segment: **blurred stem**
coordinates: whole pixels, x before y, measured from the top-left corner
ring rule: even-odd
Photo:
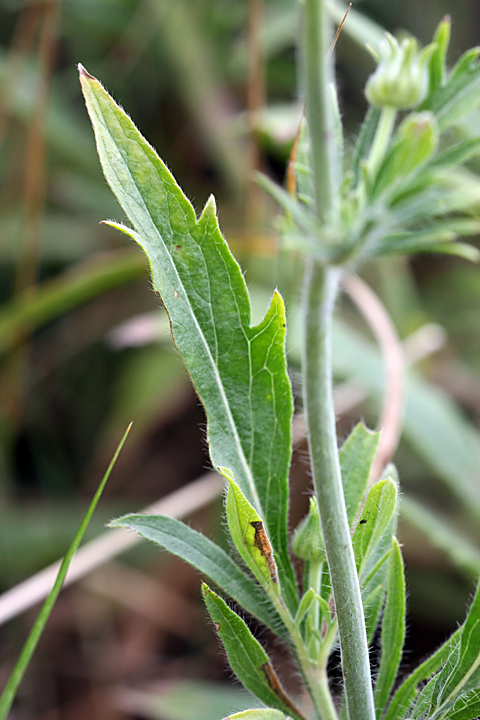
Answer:
[[[330,43],[329,25],[324,0],[305,0],[305,6],[303,23],[304,27],[304,64],[306,96],[306,111],[311,143],[311,156],[314,184],[314,191],[317,215],[320,221],[328,221],[331,212],[337,203],[335,184],[335,133],[333,112],[329,87],[332,81],[331,61],[326,60]]]
[[[245,223],[247,227],[256,225],[261,220],[265,206],[265,194],[258,191],[258,185],[253,179],[254,172],[262,170],[262,153],[258,138],[258,126],[259,116],[265,106],[265,76],[261,37],[261,30],[263,10],[263,0],[248,0],[248,19],[247,34],[248,56],[247,105],[248,140],[248,160],[246,168],[245,207]]]

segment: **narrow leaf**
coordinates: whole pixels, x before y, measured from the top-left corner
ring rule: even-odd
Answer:
[[[295,624],[299,626],[306,614],[310,608],[316,597],[314,589],[310,587],[304,595],[299,605],[295,619]]]
[[[61,590],[73,557],[80,544],[107,482],[131,428],[131,423],[123,436],[104,475],[75,536],[62,562],[52,589],[45,601],[25,643],[24,647],[0,697],[0,719],[5,720],[7,717],[19,686],[22,680]]]
[[[439,123],[440,130],[444,131],[455,124],[480,104],[480,66],[478,62],[479,48],[474,48],[463,54],[453,69],[445,83],[434,90],[425,100],[420,109],[429,109],[434,113]]]
[[[210,198],[199,218],[167,168],[131,121],[100,84],[80,66],[80,78],[89,114],[94,128],[99,156],[107,180],[134,228],[131,234],[148,256],[155,290],[159,292],[170,319],[174,340],[206,411],[209,446],[213,465],[230,467],[243,492],[262,517],[278,556],[289,605],[296,607],[295,575],[289,561],[287,541],[288,475],[291,454],[291,423],[293,404],[285,357],[285,309],[280,295],[275,292],[265,318],[256,326],[250,325],[250,302],[244,278],[219,229],[214,199]]]
[[[385,608],[382,622],[381,643],[381,660],[375,688],[375,706],[378,718],[387,702],[395,680],[400,663],[405,637],[405,616],[406,606],[404,568],[400,548],[396,538],[393,538],[389,561],[388,579]]]
[[[296,718],[302,719],[302,715],[285,693],[267,655],[260,644],[253,636],[243,620],[225,604],[226,603],[203,583],[202,590],[207,609],[215,625],[217,633],[225,648],[230,666],[242,684],[265,704],[286,712]]]
[[[265,600],[265,595],[257,583],[244,573],[225,551],[202,534],[194,530],[178,520],[166,516],[137,514],[121,517],[111,522],[109,526],[130,528],[146,539],[151,541],[192,565],[224,591],[250,613],[278,633],[282,633],[282,624],[277,614]]]
[[[451,22],[448,17],[444,17],[438,26],[432,41],[435,47],[429,60],[429,89],[430,93],[445,83],[446,73],[446,64],[447,54],[450,38]]]
[[[402,720],[407,716],[410,708],[418,694],[418,688],[425,680],[429,678],[444,665],[457,643],[461,629],[459,629],[431,656],[411,673],[403,682],[397,690],[394,695],[382,720]]]
[[[479,586],[460,634],[457,646],[442,669],[425,687],[419,697],[415,708],[414,717],[420,717],[428,707],[429,715],[433,720],[447,717],[452,708],[465,696],[472,691],[480,689],[480,586]]]
[[[448,720],[476,720],[480,715],[480,692],[477,690],[470,693],[457,702],[453,710],[449,712]]]
[[[382,537],[394,515],[397,499],[397,486],[391,478],[379,481],[372,487],[368,495],[352,539],[357,565],[360,574],[367,560]]]
[[[348,519],[351,526],[354,521],[366,492],[371,468],[376,455],[381,433],[368,430],[363,423],[358,423],[343,445],[340,451],[340,461],[344,493]]]

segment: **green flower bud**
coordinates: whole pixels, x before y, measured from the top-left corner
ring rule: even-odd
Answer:
[[[417,41],[413,38],[406,38],[400,43],[391,35],[387,33],[380,45],[378,52],[369,46],[371,53],[378,63],[376,70],[368,79],[365,90],[366,97],[372,105],[380,107],[388,106],[401,110],[415,107],[424,99],[428,91],[429,77],[428,61],[436,46],[432,44],[428,45],[420,53]]]
[[[293,540],[292,545],[294,554],[301,559],[311,562],[322,562],[325,558],[325,553],[321,529],[319,513],[317,501],[315,497],[311,497],[309,512],[296,529],[293,535]]]

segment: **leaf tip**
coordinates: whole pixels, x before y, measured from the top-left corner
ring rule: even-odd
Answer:
[[[80,77],[80,78],[84,77],[90,79],[95,80],[95,79],[85,68],[80,62],[77,66]]]

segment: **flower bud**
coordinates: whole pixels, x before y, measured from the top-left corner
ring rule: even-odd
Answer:
[[[370,52],[378,62],[378,66],[367,82],[365,90],[366,97],[372,105],[380,107],[388,106],[401,110],[415,107],[424,99],[428,91],[429,77],[428,61],[436,46],[432,43],[419,52],[417,41],[413,38],[406,38],[400,43],[388,32],[380,45],[378,52],[370,47]]]
[[[296,529],[293,535],[293,541],[292,545],[294,554],[301,559],[311,562],[322,562],[325,558],[325,553],[321,529],[319,513],[317,501],[315,497],[311,497],[309,512]]]

